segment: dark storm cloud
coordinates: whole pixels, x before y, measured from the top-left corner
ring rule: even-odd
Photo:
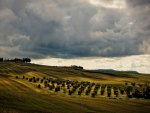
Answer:
[[[139,6],[146,5],[150,5],[150,0],[127,0],[127,3],[132,6]]]
[[[97,5],[92,4],[94,0],[78,0],[74,1],[66,0],[61,1],[59,0],[0,0],[0,52],[1,50],[0,56],[7,57],[13,56],[14,57],[18,56],[20,57],[27,56],[35,58],[48,57],[46,56],[60,57],[64,57],[68,58],[72,57],[101,56],[109,57],[116,56],[125,56],[139,54],[150,54],[150,45],[149,47],[150,39],[150,28],[149,30],[150,22],[149,15],[150,9],[149,4],[149,0],[127,0],[123,2],[117,2],[114,0],[110,0],[98,1]],[[120,3],[120,6],[117,4]]]

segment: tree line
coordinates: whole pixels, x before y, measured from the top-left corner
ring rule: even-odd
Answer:
[[[19,62],[30,63],[31,61],[31,59],[29,58],[20,58],[8,59],[0,58],[0,62]]]

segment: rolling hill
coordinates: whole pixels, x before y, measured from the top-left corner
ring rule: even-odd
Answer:
[[[57,80],[68,81],[66,80],[74,81],[78,81],[78,83],[82,83],[83,81],[87,81],[91,83],[99,84],[102,86],[106,85],[108,91],[108,85],[114,87],[115,84],[121,86],[126,83],[131,84],[131,83],[142,84],[142,85],[147,84],[149,85],[150,81],[150,75],[146,75],[138,73],[126,72],[111,72],[107,73],[101,72],[95,72],[84,70],[76,70],[72,68],[68,67],[45,66],[27,63],[2,62],[0,64],[0,113],[150,113],[150,100],[141,98],[139,99],[130,99],[125,96],[121,96],[116,98],[115,96],[110,97],[102,96],[98,93],[96,97],[92,98],[91,96],[87,96],[83,94],[79,97],[78,94],[68,95],[67,93],[63,93],[63,89],[58,93],[54,91],[51,91],[47,88],[40,82],[29,82],[30,78],[38,78],[44,80]],[[40,84],[40,88],[37,88],[38,84]],[[110,91],[114,90],[112,87]],[[93,91],[96,89],[90,89]],[[97,91],[100,92],[100,89]],[[83,82],[86,83],[88,82]],[[64,90],[67,91],[69,90]]]

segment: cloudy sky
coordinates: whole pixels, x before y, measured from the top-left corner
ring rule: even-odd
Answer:
[[[63,65],[78,64],[90,69],[97,68],[110,68],[124,70],[136,70],[141,72],[150,73],[150,65],[149,61],[150,57],[150,0],[0,0],[0,57],[10,58],[15,57],[32,57],[34,63],[46,64],[51,65]]]

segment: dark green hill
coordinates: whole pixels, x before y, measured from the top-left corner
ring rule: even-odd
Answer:
[[[138,72],[136,71],[120,71],[112,69],[99,69],[95,70],[90,70],[88,71],[98,72],[102,73],[100,72],[105,73],[112,73],[116,72],[125,73],[131,73],[138,74]]]

